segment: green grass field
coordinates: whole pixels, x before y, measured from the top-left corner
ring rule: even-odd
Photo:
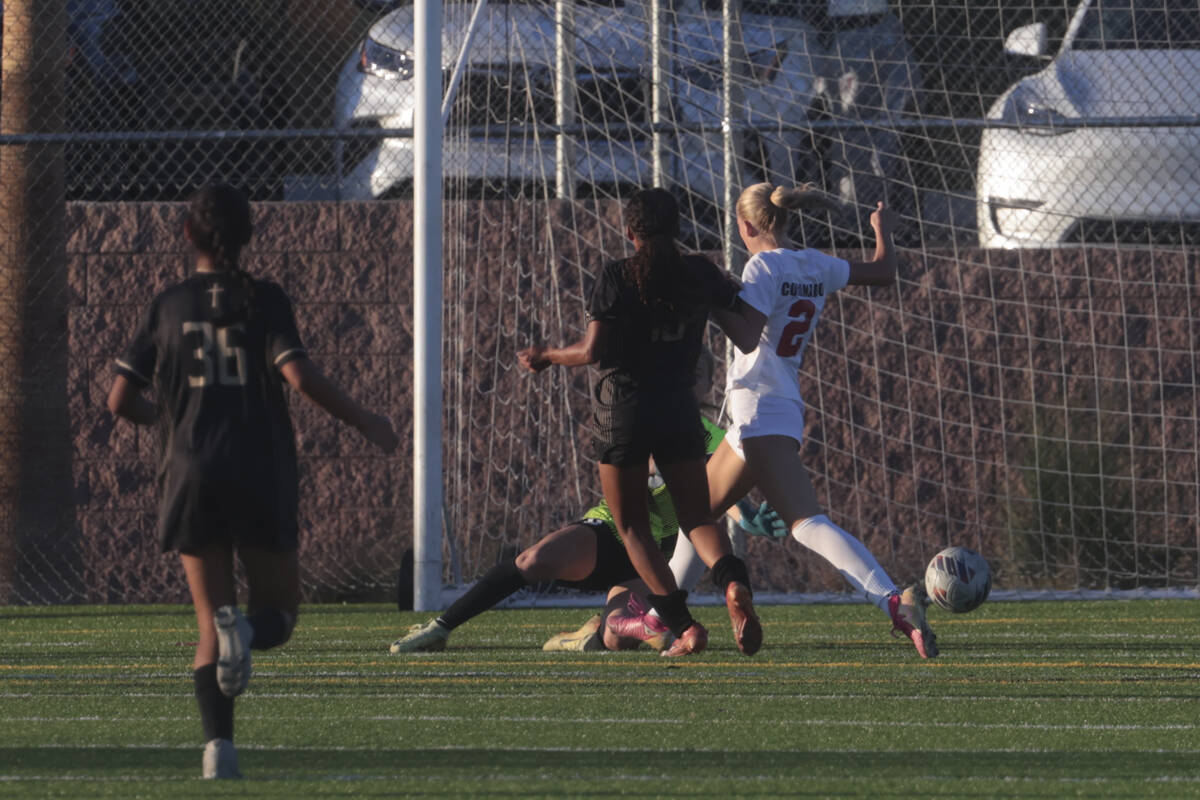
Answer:
[[[712,629],[711,649],[699,657],[668,661],[652,653],[542,653],[539,645],[550,634],[582,623],[586,610],[493,611],[457,631],[445,653],[391,657],[385,647],[404,626],[428,618],[375,606],[325,606],[304,608],[295,638],[279,651],[256,655],[254,680],[237,705],[237,743],[245,781],[216,783],[199,780],[202,739],[189,680],[193,619],[184,607],[0,608],[0,797],[274,797],[438,795],[852,796],[1173,797],[1200,795],[1200,616],[1195,603],[1181,600],[1094,603],[990,604],[965,617],[930,612],[944,656],[922,664],[906,640],[891,640],[883,614],[866,605],[762,608],[767,642],[759,656],[747,659],[734,650],[723,608],[700,608],[696,615]]]

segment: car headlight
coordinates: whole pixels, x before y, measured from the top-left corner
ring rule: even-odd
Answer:
[[[361,49],[358,67],[360,72],[388,80],[410,80],[414,74],[414,57],[411,51],[389,48],[369,38],[365,38]]]
[[[1071,120],[1060,112],[1036,90],[1026,86],[1019,86],[1010,96],[1004,107],[1003,118],[1006,122],[1014,122],[1025,132],[1047,135],[1059,135],[1069,132],[1073,127]]]

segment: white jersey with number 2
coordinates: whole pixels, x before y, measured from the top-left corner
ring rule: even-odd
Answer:
[[[829,295],[847,285],[849,278],[849,262],[812,249],[777,249],[758,253],[749,260],[743,272],[740,298],[767,317],[757,348],[747,355],[737,349],[728,375],[727,390],[747,389],[761,396],[769,395],[802,402],[798,372],[804,352]]]

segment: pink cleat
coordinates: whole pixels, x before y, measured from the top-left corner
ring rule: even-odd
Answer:
[[[740,582],[731,582],[727,587],[725,596],[727,607],[738,649],[745,655],[754,655],[761,647],[763,640],[763,630],[753,606],[749,588]]]
[[[614,611],[608,615],[606,626],[617,636],[636,639],[640,641],[650,641],[670,633],[667,624],[659,617],[649,613],[639,597],[631,592],[625,608]]]
[[[708,639],[707,630],[697,622],[693,622],[674,642],[670,648],[660,654],[665,657],[674,657],[698,654],[706,648]]]
[[[893,623],[893,634],[898,631],[911,640],[919,655],[924,659],[935,658],[939,653],[936,642],[936,637],[926,619],[924,611],[924,591],[915,584],[900,593],[893,594],[888,599],[888,612]]]

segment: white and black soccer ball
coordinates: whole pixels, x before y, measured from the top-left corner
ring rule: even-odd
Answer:
[[[987,598],[990,592],[992,578],[989,563],[978,553],[962,546],[952,546],[941,551],[929,562],[925,575],[926,592],[933,603],[939,607],[954,613],[966,613],[979,607]]]

